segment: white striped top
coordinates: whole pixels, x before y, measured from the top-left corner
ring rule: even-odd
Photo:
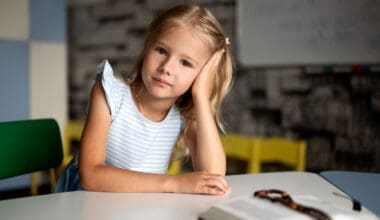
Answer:
[[[106,164],[112,166],[136,171],[152,173],[166,173],[173,148],[176,141],[180,133],[184,126],[184,120],[177,108],[173,106],[164,120],[160,122],[154,122],[144,117],[139,111],[133,99],[130,87],[121,79],[114,76],[113,71],[109,63],[105,60],[97,67],[97,75],[101,78],[106,97],[111,113],[112,118],[108,141],[106,156]]]

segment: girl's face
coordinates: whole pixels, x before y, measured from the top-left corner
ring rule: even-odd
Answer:
[[[142,78],[145,86],[150,95],[155,98],[164,99],[169,99],[174,101],[189,89],[202,68],[211,56],[210,51],[205,43],[198,37],[200,36],[191,32],[191,27],[179,27],[177,28],[172,28],[158,36],[156,40],[150,44],[145,49],[142,70]]]

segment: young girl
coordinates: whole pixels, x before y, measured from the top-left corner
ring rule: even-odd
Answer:
[[[221,102],[229,89],[232,76],[232,65],[228,46],[228,41],[215,17],[207,10],[194,5],[179,5],[167,11],[152,22],[149,28],[142,53],[131,74],[126,78],[115,76],[109,63],[105,60],[98,68],[98,78],[92,89],[91,102],[81,141],[78,163],[72,163],[58,182],[56,191],[62,191],[80,189],[95,191],[122,192],[165,192],[211,194],[220,195],[229,191],[229,187],[224,177],[226,170],[226,159],[217,128],[222,129],[220,115]],[[191,156],[195,172],[168,176],[166,173],[173,150],[182,155],[187,148]]]

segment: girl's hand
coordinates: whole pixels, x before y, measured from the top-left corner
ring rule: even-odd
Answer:
[[[183,193],[208,194],[213,195],[223,195],[230,192],[230,189],[226,181],[224,176],[216,174],[210,174],[206,172],[194,172],[190,173],[180,174],[173,176],[174,180],[174,192]]]
[[[192,95],[194,99],[201,99],[203,98],[209,100],[213,87],[213,85],[218,65],[222,56],[225,51],[222,49],[223,50],[216,51],[201,69],[192,86]]]

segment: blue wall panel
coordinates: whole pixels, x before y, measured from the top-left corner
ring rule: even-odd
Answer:
[[[16,120],[29,118],[29,50],[29,46],[27,42],[17,41],[0,41],[0,80],[1,84],[0,89],[0,121]]]
[[[56,41],[66,41],[66,0],[30,0],[30,13],[31,37],[30,35],[31,40]]]

